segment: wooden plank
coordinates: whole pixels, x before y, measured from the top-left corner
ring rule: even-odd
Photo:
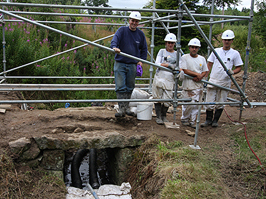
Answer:
[[[11,105],[9,104],[0,104],[0,109],[4,109],[11,110]]]
[[[0,113],[5,114],[6,110],[7,109],[0,109]]]

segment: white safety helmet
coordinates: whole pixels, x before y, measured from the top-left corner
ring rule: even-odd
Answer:
[[[233,31],[231,30],[228,30],[224,31],[221,38],[224,39],[234,39],[235,36]]]
[[[188,46],[196,46],[201,47],[200,40],[196,38],[194,38],[190,40],[188,44]]]
[[[129,18],[136,19],[137,20],[141,20],[141,14],[140,13],[136,11],[132,11],[129,16]]]
[[[176,38],[175,34],[171,33],[170,33],[168,34],[167,34],[164,40],[164,41],[175,42],[177,41]]]

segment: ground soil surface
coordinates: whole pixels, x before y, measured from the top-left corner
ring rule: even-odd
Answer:
[[[38,110],[36,104],[27,104],[34,109],[30,110],[21,110],[21,104],[12,104],[11,110],[7,110],[5,114],[0,114],[1,135],[0,148],[4,147],[5,148],[8,142],[23,137],[33,137],[51,133],[51,131],[57,127],[62,127],[71,125],[76,126],[84,124],[91,124],[91,131],[95,130],[110,131],[114,130],[126,135],[135,134],[143,134],[148,137],[150,134],[154,133],[163,139],[180,140],[187,144],[192,144],[195,139],[186,135],[185,130],[195,131],[191,128],[182,126],[180,122],[181,112],[181,107],[179,106],[176,115],[176,123],[181,127],[176,129],[168,129],[163,125],[156,125],[154,116],[151,120],[139,120],[135,117],[126,116],[125,118],[118,119],[114,117],[115,111],[113,108],[113,104],[108,104],[104,107],[78,108],[63,108],[52,111],[44,110]],[[266,73],[257,72],[255,73],[249,73],[245,91],[248,98],[251,102],[262,102],[266,101]],[[200,128],[198,140],[198,144],[203,145],[212,135],[217,138],[217,133],[221,134],[223,125],[230,121],[224,112],[220,120],[220,127],[216,128]],[[242,119],[260,116],[264,116],[265,110],[264,106],[249,108],[245,108],[242,114]],[[10,100],[21,99],[20,93],[12,92],[0,92],[0,100]],[[238,120],[240,111],[239,112],[239,107],[234,107],[226,106],[226,110],[233,120]],[[242,89],[242,80],[243,72],[234,76]],[[168,111],[167,117],[170,122],[173,122],[174,114]],[[201,122],[206,118],[204,112],[201,116]],[[230,97],[236,98],[239,96],[230,94]],[[71,133],[71,129],[66,127],[65,130]],[[57,136],[62,138],[61,133]]]
[[[116,131],[126,136],[128,135],[137,134],[145,135],[147,139],[151,134],[155,134],[162,140],[177,140],[181,141],[186,145],[192,145],[194,142],[194,137],[189,136],[185,130],[196,131],[190,127],[182,126],[180,121],[181,113],[181,107],[178,107],[178,111],[176,114],[176,122],[181,128],[169,129],[162,125],[157,125],[154,117],[149,121],[139,120],[135,117],[126,116],[125,118],[118,119],[114,117],[115,111],[112,104],[108,104],[104,107],[98,107],[90,109],[86,108],[63,108],[52,111],[44,110],[38,110],[33,103],[28,105],[34,108],[31,110],[21,110],[21,104],[12,104],[12,108],[4,114],[0,114],[0,124],[1,128],[0,135],[0,149],[5,150],[8,146],[8,142],[16,140],[22,137],[29,138],[46,134],[52,134],[52,130],[58,127],[62,127],[66,131],[70,131],[67,133],[57,133],[58,139],[62,139],[69,133],[71,133],[71,129],[67,128],[69,125],[76,126],[90,124],[91,130]],[[230,147],[231,142],[224,126],[231,122],[223,111],[218,128],[207,127],[199,129],[199,134],[197,144],[202,148],[207,145],[218,144],[223,148],[224,153],[217,154],[224,166],[224,171],[225,181],[234,191],[232,198],[241,198],[244,187],[238,186],[233,186],[235,178],[228,178],[228,166],[233,159],[232,150]],[[246,93],[250,101],[265,102],[266,96],[266,74],[261,72],[249,73],[249,77],[246,86]],[[242,114],[242,120],[258,117],[266,117],[266,107],[261,106],[250,108],[245,108]],[[21,99],[20,94],[15,92],[0,92],[0,100],[10,100]],[[226,111],[233,120],[238,120],[240,111],[238,107],[234,107],[226,106]],[[234,76],[242,89],[243,73]],[[173,123],[173,113],[167,113],[167,119]],[[201,114],[201,122],[205,121],[205,113]],[[236,94],[229,97],[237,98]]]

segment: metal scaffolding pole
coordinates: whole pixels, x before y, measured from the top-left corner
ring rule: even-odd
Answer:
[[[155,26],[155,20],[154,22],[155,16],[155,12],[153,12],[152,15],[152,28],[151,43],[150,48],[151,46],[151,54],[150,52],[151,62],[153,62],[154,58],[153,60],[154,54],[154,46],[155,48],[154,42]],[[149,74],[150,74],[149,89],[149,93],[152,93],[152,83],[153,71],[153,67],[154,66],[150,65]],[[154,0],[153,3],[153,9],[155,9],[156,5],[156,1]]]
[[[173,103],[173,99],[88,99],[84,100],[0,100],[0,104],[10,104],[8,103],[14,104],[33,103],[81,103],[100,102],[169,102]],[[187,101],[191,101],[190,97],[186,99],[177,99],[178,102],[180,102],[179,105],[206,105],[210,104],[215,105],[226,105],[233,104],[238,105],[241,103],[239,102],[185,102]]]
[[[249,54],[251,48],[250,47],[251,35],[252,27],[253,17],[254,13],[253,15],[254,5],[254,0],[252,0],[251,3],[250,17],[249,26],[247,41],[246,51],[245,62],[244,71],[243,80],[243,84],[242,89],[244,93],[245,91],[246,81],[248,77],[247,70],[248,70],[248,66]],[[242,99],[241,98],[242,106],[240,108],[239,121],[241,120],[243,108],[243,104],[244,100]]]
[[[6,50],[5,46],[6,48],[5,33],[5,23],[3,22],[4,20],[4,15],[2,15],[0,19],[2,23],[2,32],[3,36],[2,34],[3,39],[2,43],[3,47],[3,70],[5,73],[6,69],[6,51],[4,50]],[[4,6],[2,6],[3,11],[4,10]],[[6,75],[7,74],[4,74],[4,79]]]
[[[121,11],[128,11],[129,9],[127,8],[122,8],[104,7],[85,6],[69,5],[63,5],[47,4],[43,4],[25,3],[17,3],[11,2],[13,3],[0,2],[0,5],[13,6],[20,6],[31,7],[56,8],[74,9],[78,9],[85,10],[83,9],[96,10],[105,10],[114,11],[112,10]],[[137,8],[131,8],[130,7],[130,11],[153,12],[165,13],[166,12],[173,13],[177,13],[177,11],[176,10],[158,9],[141,9],[141,10]]]
[[[213,17],[211,17],[210,20],[211,24],[210,22],[209,38],[210,43],[211,42],[212,36],[212,32],[213,22],[212,24],[213,20]],[[212,0],[211,11],[212,16],[214,12],[214,0]],[[210,46],[207,47],[208,51],[208,58],[210,54]]]
[[[178,20],[179,19],[178,27],[177,40],[176,44],[177,52],[176,62],[176,66],[174,70],[174,78],[175,82],[174,89],[174,97],[173,104],[174,108],[173,125],[177,124],[176,123],[176,115],[178,103],[177,96],[178,84],[178,80],[179,80],[177,76],[178,76],[179,71],[180,67],[179,66],[181,47],[181,27],[183,15],[182,12],[183,11],[181,5],[179,8]]]

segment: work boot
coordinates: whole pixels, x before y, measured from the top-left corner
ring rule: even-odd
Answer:
[[[181,120],[182,125],[186,126],[190,126],[190,123],[186,120]]]
[[[223,111],[223,109],[216,109],[215,111],[214,118],[212,122],[212,127],[218,127],[218,122],[221,115]]]
[[[134,112],[130,111],[129,102],[125,102],[125,104],[126,114],[130,116],[136,116],[136,114]],[[130,99],[131,97],[132,92],[131,94],[131,92],[127,92],[126,94],[125,92],[125,99]]]
[[[195,129],[196,129],[196,123],[190,123],[190,127],[191,127]]]
[[[126,112],[125,106],[125,102],[118,102],[119,108],[119,110],[116,114],[115,112],[115,117],[125,117],[125,110]],[[125,99],[124,97],[124,93],[117,92],[116,95],[117,95],[117,99]]]
[[[164,124],[164,123],[161,117],[161,103],[156,103],[153,105],[155,105],[156,119],[156,123],[160,125]]]
[[[163,104],[161,107],[161,118],[163,122],[169,122],[166,118],[166,114],[167,112],[169,107],[165,107]]]
[[[201,123],[201,127],[206,127],[212,124],[213,114],[213,110],[206,110],[206,119],[205,123]]]

